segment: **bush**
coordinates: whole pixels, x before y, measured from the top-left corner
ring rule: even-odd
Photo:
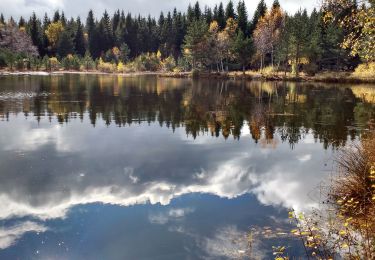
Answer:
[[[80,60],[78,56],[69,54],[61,60],[61,63],[64,69],[67,70],[79,70],[80,68]]]
[[[96,63],[92,58],[89,52],[87,50],[85,54],[81,61],[81,65],[80,69],[83,70],[91,70],[96,69]]]
[[[165,59],[162,63],[162,67],[164,71],[166,71],[170,72],[174,70],[176,66],[176,64],[175,59],[171,56],[169,56],[169,57]]]
[[[179,57],[177,62],[177,66],[179,71],[189,71],[191,69],[189,61],[184,57]]]
[[[125,67],[123,63],[121,62],[119,62],[117,66],[117,72],[122,73],[126,72],[125,71]]]
[[[372,62],[368,63],[360,64],[355,70],[353,74],[353,76],[358,77],[363,77],[365,78],[370,77],[368,78],[373,77],[371,78],[375,77],[375,62]]]
[[[98,70],[104,72],[108,73],[112,73],[117,71],[117,67],[116,64],[111,64],[113,63],[104,62],[100,57],[98,65]]]
[[[304,71],[305,71],[307,75],[312,76],[314,76],[318,71],[318,66],[314,63],[308,63],[310,64],[306,64],[304,67]]]
[[[142,54],[135,59],[133,63],[133,67],[135,71],[156,71],[160,70],[161,66],[161,62],[160,55],[153,53],[145,53],[147,54]]]
[[[60,63],[56,57],[52,57],[48,59],[49,61],[49,66],[50,70],[58,70],[60,65]]]
[[[266,75],[272,75],[276,72],[277,72],[273,66],[269,66],[267,67],[266,67],[261,70],[261,74]]]

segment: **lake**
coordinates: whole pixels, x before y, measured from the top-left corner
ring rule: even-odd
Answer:
[[[320,202],[320,187],[335,169],[333,161],[338,149],[359,139],[361,134],[375,118],[375,85],[342,85],[330,84],[199,80],[160,78],[153,76],[128,77],[104,75],[72,75],[47,76],[1,76],[0,82],[0,259],[222,259],[243,258],[250,253],[253,258],[272,258],[272,246],[286,246],[290,257],[303,255],[302,242],[288,236],[293,225],[288,221],[288,211],[292,208],[305,212]],[[253,238],[249,244],[249,233]]]

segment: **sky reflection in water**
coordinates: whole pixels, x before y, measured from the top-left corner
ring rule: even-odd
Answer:
[[[318,187],[332,169],[332,156],[336,148],[356,138],[374,116],[374,86],[335,86],[270,83],[218,82],[160,79],[153,77],[126,78],[103,76],[73,76],[0,78],[0,130],[0,222],[0,258],[29,257],[39,259],[49,258],[66,259],[78,258],[95,259],[165,259],[228,258],[246,249],[246,233],[250,227],[270,226],[288,230],[287,208],[305,210],[318,203]],[[255,243],[253,251],[260,257],[269,255],[273,244],[286,242],[271,238]]]

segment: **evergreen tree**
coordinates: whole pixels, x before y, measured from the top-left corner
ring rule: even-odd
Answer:
[[[254,14],[254,16],[250,26],[250,35],[254,31],[258,23],[259,19],[265,15],[267,11],[267,7],[265,1],[263,0],[261,0],[258,5]]]
[[[35,45],[38,49],[38,50],[40,54],[43,50],[42,40],[41,31],[40,21],[37,18],[35,13],[34,12],[30,18],[28,28],[29,26],[29,34],[32,40],[34,47]]]
[[[54,24],[55,23],[59,21],[60,21],[60,15],[58,10],[56,11],[55,11],[53,19]]]
[[[42,30],[43,34],[42,35],[42,43],[43,49],[40,54],[42,55],[40,56],[45,56],[48,52],[48,48],[49,44],[47,34],[46,36],[45,32],[48,28],[48,27],[51,22],[49,18],[48,17],[47,13],[45,13],[43,21]]]
[[[221,30],[225,28],[226,22],[224,9],[222,1],[219,5],[218,9],[217,10],[217,16],[215,20],[218,22],[219,27]]]
[[[106,10],[105,11],[100,21],[98,29],[98,34],[99,44],[101,52],[105,52],[113,47],[114,41],[113,37],[112,24],[109,16]]]
[[[213,21],[218,21],[218,7],[216,4],[213,10]]]
[[[232,1],[233,0],[230,0],[227,5],[226,7],[225,14],[225,20],[228,20],[230,18],[235,18],[236,14],[235,16],[234,5]]]
[[[291,46],[292,72],[297,76],[299,75],[300,67],[302,61],[301,59],[306,56],[307,47],[308,31],[308,23],[309,21],[306,9],[303,11],[299,10],[293,17],[291,27],[291,42],[290,40]]]
[[[194,17],[197,21],[198,20],[200,19],[202,14],[201,11],[200,6],[198,0],[195,4],[194,9]]]
[[[202,65],[207,57],[207,50],[205,47],[205,42],[208,31],[208,27],[207,23],[203,20],[194,20],[188,28],[187,33],[184,39],[184,53],[185,57],[189,60],[192,65],[193,69],[200,65]]]
[[[115,32],[116,32],[117,29],[119,25],[120,21],[120,10],[117,10],[114,14],[112,20],[112,27],[113,25],[112,31]]]
[[[100,54],[99,46],[98,41],[97,35],[96,24],[93,12],[94,11],[90,10],[86,21],[86,28],[88,35],[88,48],[91,54],[94,58],[97,58]]]
[[[211,24],[211,23],[213,20],[213,14],[211,8],[210,8],[206,6],[205,9],[205,11],[204,16],[207,24]]]
[[[22,16],[21,16],[19,20],[18,25],[19,28],[24,27],[26,26],[26,22]]]
[[[248,36],[248,16],[246,8],[245,1],[243,0],[241,2],[241,0],[238,2],[237,11],[237,20],[238,28],[246,35],[244,36]]]
[[[69,54],[73,54],[74,52],[74,45],[73,40],[68,30],[65,30],[60,34],[59,39],[57,46],[57,53],[62,59],[62,57],[66,57]]]
[[[189,3],[186,16],[187,18],[187,24],[190,25],[195,19],[195,13],[190,3]]]
[[[235,40],[234,41],[232,49],[233,52],[236,60],[238,61],[242,68],[243,72],[244,72],[246,67],[249,63],[251,60],[254,50],[253,44],[251,39],[245,36],[245,35],[242,31],[240,29]]]
[[[77,26],[75,34],[74,41],[75,50],[77,54],[83,57],[86,51],[85,44],[83,29],[83,27],[80,20],[80,17],[78,17],[77,20]]]
[[[0,24],[5,24],[5,19],[2,13],[0,15]]]
[[[60,21],[61,21],[63,26],[65,27],[67,25],[67,21],[65,17],[63,10],[61,14]]]
[[[184,34],[183,25],[182,16],[180,12],[178,14],[176,9],[175,8],[173,13],[172,32],[172,37],[174,37],[173,42],[173,54],[175,59],[177,59],[180,54],[181,46],[183,42]]]
[[[281,7],[279,1],[278,0],[274,0],[273,4],[272,5],[272,9],[280,8]]]

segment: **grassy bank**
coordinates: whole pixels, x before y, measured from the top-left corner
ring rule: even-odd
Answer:
[[[159,75],[163,77],[182,78],[184,77],[189,78],[194,78],[192,77],[201,78],[223,79],[244,80],[254,80],[277,81],[295,81],[293,82],[304,81],[334,83],[375,83],[375,75],[369,76],[363,76],[348,72],[322,72],[312,76],[307,75],[302,73],[297,77],[289,73],[280,72],[268,73],[264,73],[253,71],[247,71],[243,72],[239,72],[217,73],[218,72],[210,73],[206,72],[198,73],[194,75],[190,72],[176,73],[162,73]]]
[[[209,79],[232,80],[252,80],[275,81],[309,82],[336,83],[375,83],[375,76],[365,76],[355,75],[355,73],[345,72],[322,72],[312,76],[302,73],[297,77],[289,73],[280,72],[270,73],[263,73],[255,71],[235,72],[227,72],[223,73],[213,72],[201,72],[197,73],[189,72],[176,72],[154,71],[126,72],[105,72],[98,70],[89,70],[85,71],[71,70],[34,71],[24,70],[16,71],[18,70],[0,70],[0,75],[45,75],[68,74],[84,74],[119,75],[130,76],[153,75],[160,77],[171,78],[190,78]]]

